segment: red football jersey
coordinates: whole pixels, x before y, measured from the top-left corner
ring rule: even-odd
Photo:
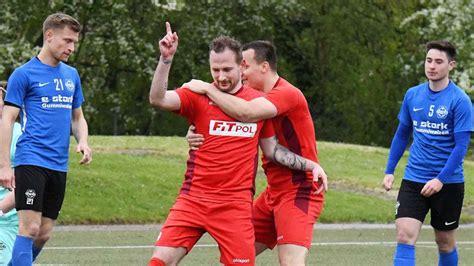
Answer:
[[[184,88],[180,88],[176,90],[180,98],[181,106],[177,113],[187,118],[188,122],[196,126],[196,133],[203,134],[205,141],[197,151],[190,151],[184,181],[180,192],[214,201],[231,200],[239,200],[252,201],[255,190],[255,178],[258,165],[258,138],[267,138],[275,135],[272,125],[270,120],[251,123],[243,123],[235,120],[227,115],[205,95],[197,94]],[[234,96],[249,100],[265,95],[249,87],[243,86]]]
[[[317,154],[316,138],[313,121],[309,110],[307,101],[301,91],[280,77],[273,89],[264,97],[274,104],[277,109],[278,115],[272,119],[273,126],[279,143],[295,153],[318,163]],[[313,177],[310,172],[295,171],[270,161],[263,157],[263,167],[268,180],[268,183],[271,188],[286,188],[298,186],[311,186]]]

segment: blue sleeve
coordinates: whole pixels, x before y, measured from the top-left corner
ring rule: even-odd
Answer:
[[[455,133],[454,134],[455,145],[445,165],[437,177],[444,184],[447,180],[454,172],[457,167],[462,161],[468,149],[471,133],[468,131]]]
[[[72,109],[76,109],[80,107],[84,101],[84,97],[83,96],[81,83],[79,75],[76,69],[75,71],[76,77],[75,84],[75,88],[72,106]]]
[[[396,166],[403,154],[407,145],[411,131],[411,127],[401,122],[400,122],[391,144],[388,160],[385,172],[385,174],[393,174]]]
[[[29,85],[28,79],[25,73],[20,69],[15,70],[10,77],[8,81],[8,88],[5,99],[5,102],[11,104],[20,108],[23,104]]]
[[[473,131],[474,128],[472,114],[473,110],[473,106],[471,101],[470,98],[466,97],[462,97],[457,103],[454,108],[454,133],[466,131]]]

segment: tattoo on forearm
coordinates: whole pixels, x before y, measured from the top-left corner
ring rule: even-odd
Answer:
[[[160,57],[160,61],[164,63],[162,64],[167,64],[165,65],[171,64],[172,60],[173,59],[164,59]]]
[[[277,162],[294,170],[305,171],[306,169],[306,160],[300,156],[290,151],[285,147],[278,144],[275,148],[273,152],[273,158],[275,162]]]
[[[166,91],[168,87],[168,82],[164,82],[163,85],[163,90]]]

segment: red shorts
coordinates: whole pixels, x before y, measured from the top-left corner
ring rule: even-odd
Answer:
[[[261,193],[254,203],[254,208],[253,215],[256,241],[264,244],[272,250],[276,245],[291,244],[303,246],[309,249],[312,241],[313,229],[314,224],[321,213],[323,208],[324,194],[314,194],[314,188],[297,188],[289,190],[273,190],[267,187],[265,191]]]
[[[225,202],[212,202],[185,195],[180,195],[171,209],[166,221],[162,228],[155,245],[157,246],[178,247],[185,247],[188,253],[206,231],[217,241],[221,255],[220,262],[226,265],[254,265],[255,260],[254,237],[254,231],[252,221],[252,204],[249,202],[233,201]]]

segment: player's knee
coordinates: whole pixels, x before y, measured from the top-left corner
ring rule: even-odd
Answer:
[[[19,235],[21,235],[26,236],[31,238],[35,238],[38,236],[40,229],[40,225],[41,224],[32,222],[32,223],[21,224],[19,228]]]
[[[398,230],[397,233],[397,241],[398,243],[414,245],[416,241],[417,235],[409,230]]]
[[[447,253],[451,252],[455,247],[455,240],[449,237],[441,237],[437,236],[435,240],[438,247],[438,250],[442,252]]]
[[[305,264],[305,257],[298,254],[286,254],[279,256],[279,260],[280,266],[304,266]]]
[[[35,240],[35,245],[40,247],[44,246],[46,242],[50,239],[51,235],[49,232],[47,233],[39,233]]]

